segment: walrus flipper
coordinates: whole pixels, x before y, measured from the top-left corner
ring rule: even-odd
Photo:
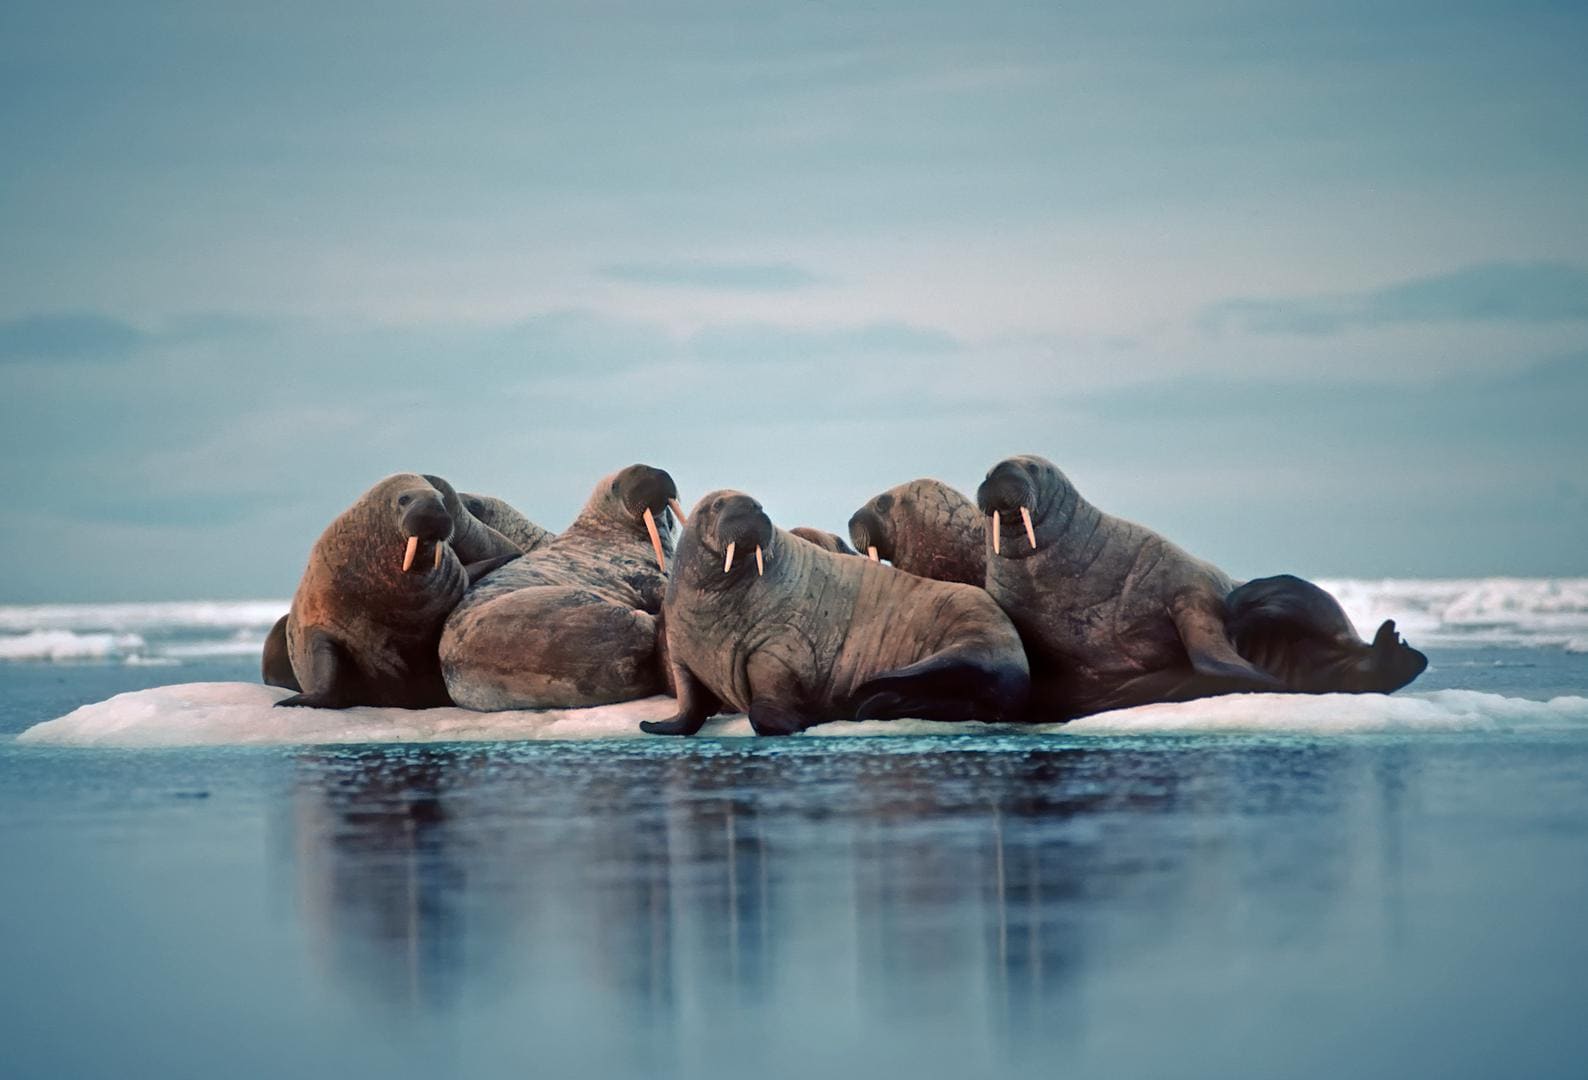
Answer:
[[[308,648],[311,667],[303,681],[310,689],[274,703],[277,707],[294,706],[340,709],[357,703],[354,668],[343,648],[332,636],[320,629],[309,631]]]
[[[672,719],[664,721],[642,721],[639,726],[646,734],[690,736],[696,734],[708,718],[721,710],[721,702],[687,669],[675,664],[671,668],[678,701],[678,711]]]
[[[523,557],[518,553],[515,553],[469,563],[465,567],[468,582],[471,587],[483,577],[504,565]]]
[[[1214,681],[1222,688],[1215,693],[1252,692],[1280,692],[1287,688],[1282,680],[1254,665],[1239,654],[1227,635],[1223,617],[1200,603],[1193,601],[1174,605],[1172,616],[1193,670],[1198,675]]]
[[[262,681],[268,685],[299,691],[303,690],[292,668],[286,633],[287,615],[283,615],[273,626],[267,637],[263,650],[261,664]]]
[[[950,722],[970,720],[994,722],[1016,716],[1025,704],[1029,683],[1027,672],[1021,669],[989,662],[981,656],[950,649],[905,667],[873,677],[858,687],[852,696],[853,720],[910,718]]]

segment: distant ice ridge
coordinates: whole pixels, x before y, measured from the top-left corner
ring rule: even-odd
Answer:
[[[260,655],[267,630],[291,604],[285,600],[0,606],[0,661],[42,661],[88,663],[170,664],[204,657]]]
[[[416,710],[369,708],[334,710],[273,707],[288,691],[249,683],[191,683],[125,693],[30,728],[17,738],[22,743],[139,748],[217,745],[290,745],[542,740],[580,741],[647,738],[637,727],[641,720],[670,717],[675,702],[663,697],[585,709],[484,713],[455,708]],[[1472,691],[1445,690],[1426,694],[1370,695],[1238,695],[1110,712],[1061,725],[991,725],[907,720],[825,724],[801,737],[960,735],[1004,740],[1039,735],[1089,737],[1237,733],[1325,735],[1444,732],[1588,731],[1588,697],[1566,697],[1537,701]],[[741,716],[711,720],[701,734],[706,737],[740,737],[752,735],[747,719]]]
[[[1392,617],[1412,645],[1495,645],[1556,648],[1588,653],[1588,578],[1527,579],[1488,578],[1435,580],[1395,579],[1320,579],[1319,583],[1336,596],[1364,637],[1370,638],[1382,620]],[[205,657],[258,655],[269,627],[290,605],[284,600],[110,604],[0,606],[0,661],[113,662],[181,662]]]

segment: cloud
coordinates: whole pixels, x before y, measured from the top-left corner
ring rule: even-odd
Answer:
[[[1368,291],[1311,297],[1230,299],[1206,308],[1199,321],[1203,329],[1214,333],[1235,329],[1258,334],[1331,335],[1352,328],[1397,324],[1499,321],[1531,324],[1588,319],[1588,269],[1560,262],[1493,262],[1469,266],[1449,273],[1418,278]]]
[[[134,326],[108,316],[94,313],[76,312],[58,314],[25,316],[0,323],[0,362],[20,362],[57,360],[98,362],[126,359],[147,342],[150,336]]]
[[[798,289],[822,283],[823,279],[800,266],[788,263],[660,262],[616,263],[601,267],[598,272],[604,277],[628,283],[653,286],[753,292],[774,292]]]

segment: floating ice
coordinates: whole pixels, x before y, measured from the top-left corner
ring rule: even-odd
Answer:
[[[0,661],[99,661],[139,656],[145,648],[145,640],[137,634],[97,633],[80,633],[68,630],[35,630],[22,634],[0,634]]]
[[[31,728],[18,737],[20,742],[59,745],[129,747],[543,740],[645,738],[637,723],[672,715],[674,700],[663,697],[585,709],[483,713],[457,708],[410,710],[364,707],[342,710],[273,707],[289,691],[248,683],[192,683],[125,693]],[[1588,698],[1567,697],[1538,701],[1471,691],[1446,690],[1427,694],[1373,695],[1238,695],[1106,713],[1061,725],[993,725],[907,721],[822,724],[806,734],[813,737],[888,735],[1048,735],[1089,736],[1207,733],[1335,734],[1574,729],[1588,725]],[[753,734],[745,717],[713,719],[701,734],[731,738]]]

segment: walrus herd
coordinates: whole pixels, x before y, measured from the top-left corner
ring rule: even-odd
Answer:
[[[721,711],[745,712],[757,734],[788,734],[836,720],[895,719],[1057,722],[1116,708],[1242,692],[1393,692],[1417,678],[1428,662],[1386,622],[1364,643],[1333,596],[1290,574],[1240,583],[1143,526],[1108,515],[1086,500],[1056,466],[1039,456],[1019,456],[995,464],[972,500],[937,479],[911,480],[868,500],[849,520],[850,542],[817,528],[780,529],[751,495],[725,489],[704,496],[686,516],[670,475],[640,463],[603,478],[569,528],[553,535],[498,497],[458,492],[437,475],[401,473],[380,481],[333,521],[314,546],[290,610],[271,631],[262,658],[263,681],[297,691],[282,706],[462,706],[481,710],[591,706],[671,692],[679,702],[674,718],[640,725],[649,734],[690,735]]]

